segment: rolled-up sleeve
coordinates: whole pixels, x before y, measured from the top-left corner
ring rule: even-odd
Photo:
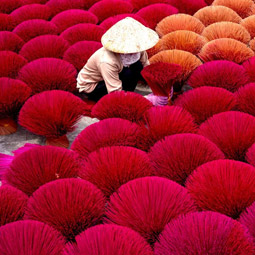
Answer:
[[[86,90],[85,83],[86,85],[85,76],[85,70],[83,67],[78,74],[77,81],[77,87],[79,90],[79,92],[81,92],[85,90]]]
[[[114,91],[118,91],[122,90],[122,83],[120,79],[119,78],[119,74],[118,67],[114,65],[105,62],[101,62],[103,63],[100,63],[100,68],[101,74],[106,85],[106,86],[108,93],[110,93]]]

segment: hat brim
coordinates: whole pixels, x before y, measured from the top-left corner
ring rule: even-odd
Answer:
[[[142,24],[134,19],[129,17],[128,17],[118,22],[114,25],[102,36],[101,41],[103,46],[107,49],[113,52],[118,53],[122,53],[124,54],[141,52],[151,48],[156,45],[159,40],[159,37],[157,33],[151,29],[146,27]]]

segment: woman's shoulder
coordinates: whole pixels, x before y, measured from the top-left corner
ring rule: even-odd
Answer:
[[[117,54],[108,50],[103,47],[100,50],[101,55],[100,58],[100,62],[103,63],[116,64],[120,64],[120,60]]]

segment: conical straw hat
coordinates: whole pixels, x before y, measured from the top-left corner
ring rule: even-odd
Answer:
[[[135,53],[143,51],[152,48],[158,42],[159,38],[156,32],[146,27],[139,22],[132,18],[128,17],[118,22],[114,25],[102,36],[101,41],[104,47],[110,51],[117,53]]]

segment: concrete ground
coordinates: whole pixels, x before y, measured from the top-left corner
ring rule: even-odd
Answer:
[[[23,146],[25,143],[38,144],[44,145],[45,143],[45,138],[31,133],[20,126],[18,126],[18,129],[16,133],[10,135],[4,136],[0,136],[0,153],[9,154],[7,155],[12,155],[12,151],[17,149]],[[81,120],[77,123],[77,127],[76,130],[72,132],[67,134],[70,144],[71,145],[73,141],[80,132],[88,126],[98,121],[99,120],[95,118],[85,117],[84,117],[80,119]],[[151,93],[151,91],[148,87],[140,86],[138,84],[136,91],[134,91],[138,93],[144,95]]]

